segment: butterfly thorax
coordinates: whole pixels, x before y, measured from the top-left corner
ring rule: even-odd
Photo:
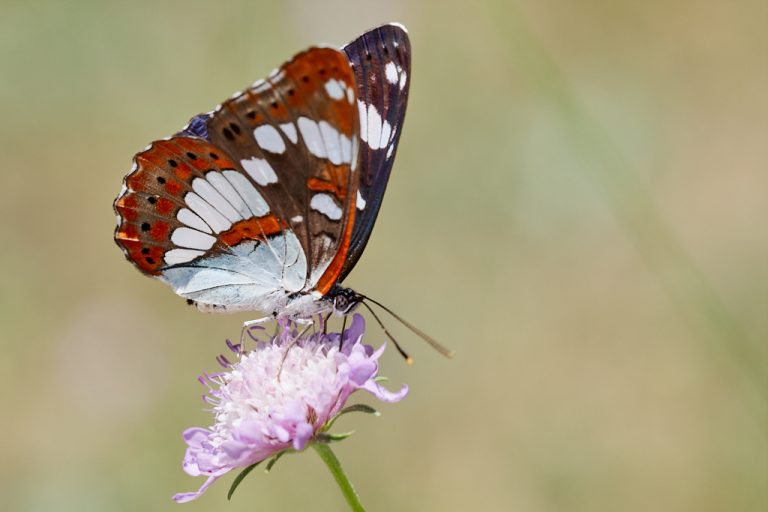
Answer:
[[[315,315],[332,313],[338,316],[345,316],[355,310],[364,297],[352,289],[336,284],[325,295],[319,298],[317,292],[306,293],[300,292],[289,295],[286,302],[272,309],[272,315],[276,317],[291,318],[310,318]]]

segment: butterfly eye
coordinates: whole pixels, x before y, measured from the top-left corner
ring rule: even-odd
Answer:
[[[339,295],[334,298],[334,309],[341,313],[345,313],[349,306],[349,301],[347,297],[343,295]]]

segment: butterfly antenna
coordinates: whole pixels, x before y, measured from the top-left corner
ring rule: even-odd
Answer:
[[[450,358],[454,356],[455,352],[439,343],[439,342],[394,312],[390,309],[379,302],[369,297],[362,296],[364,299],[369,301],[378,306],[388,313],[410,330],[429,344],[433,348],[445,357]],[[366,305],[370,311],[372,309]]]
[[[413,363],[413,359],[407,354],[397,341],[389,332],[386,328],[383,323],[378,316],[372,309],[370,306],[363,301],[362,303],[368,310],[373,316],[384,332],[387,337],[393,342],[400,355],[405,359],[407,364],[411,365]]]

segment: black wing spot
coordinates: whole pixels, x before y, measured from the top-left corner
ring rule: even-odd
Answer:
[[[222,132],[225,138],[231,141],[233,141],[235,138],[233,134],[227,127],[223,128]]]
[[[197,158],[197,157],[194,153],[190,152],[187,152],[186,155],[189,159],[194,160],[198,159]]]
[[[151,257],[146,257],[145,260],[148,264],[153,265],[155,262],[155,260]]]
[[[249,119],[255,119],[256,117],[256,112],[252,111],[248,111],[246,115]]]
[[[388,47],[387,46],[383,46],[383,53],[386,55],[390,54],[389,53]]]
[[[291,96],[294,96],[295,92],[292,88],[288,90],[288,94]]]
[[[175,160],[171,159],[169,159],[168,162],[170,166],[175,168],[176,166],[177,168],[178,164]]]
[[[148,247],[145,247],[141,249],[141,253],[145,255],[148,254],[149,254],[150,250]]]
[[[276,102],[272,102],[271,105],[273,109],[277,109],[278,107],[278,103]]]
[[[234,134],[239,135],[241,134],[241,130],[239,126],[238,125],[234,123],[230,123],[229,128],[230,126],[230,128]]]
[[[219,158],[219,157],[216,153],[210,152],[212,153],[209,153],[210,158],[214,160],[218,160]]]
[[[163,184],[167,183],[166,182],[166,179],[164,177],[160,176],[158,176],[157,179],[158,183]]]
[[[372,57],[371,53],[366,53],[366,60],[370,61],[371,59],[372,61]]]
[[[151,204],[156,204],[157,202],[157,198],[153,196],[151,196],[147,198],[147,201]]]
[[[324,68],[320,68],[319,71],[318,71],[321,76],[325,75],[326,71]]]
[[[149,223],[145,222],[141,224],[141,230],[144,231],[148,231],[151,229],[151,225]]]
[[[191,299],[186,299],[187,304],[190,305],[194,305],[195,303],[195,301]]]
[[[310,79],[309,80],[309,76],[306,76],[306,75],[302,77],[302,81],[305,83],[308,83]]]

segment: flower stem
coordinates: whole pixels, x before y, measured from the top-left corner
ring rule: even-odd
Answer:
[[[329,444],[321,442],[314,442],[312,445],[331,472],[340,488],[340,489],[351,509],[355,512],[366,512],[357,493],[352,484],[344,472],[338,459],[330,448]]]

